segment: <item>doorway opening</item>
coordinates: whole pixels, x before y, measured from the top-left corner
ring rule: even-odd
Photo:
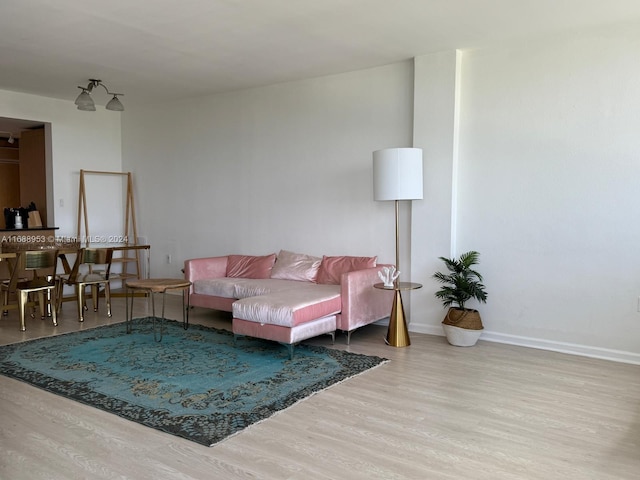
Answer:
[[[51,123],[33,120],[0,117],[0,212],[0,229],[8,229],[4,213],[5,209],[25,208],[34,203],[39,213],[44,226],[53,226],[53,182],[51,150]]]

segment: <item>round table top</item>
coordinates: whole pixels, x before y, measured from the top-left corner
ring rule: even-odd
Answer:
[[[410,282],[398,282],[391,286],[385,286],[384,283],[379,283],[373,284],[374,288],[388,290],[393,290],[397,291],[402,290],[412,290],[422,288],[422,284]]]
[[[133,289],[142,289],[154,292],[162,292],[168,289],[181,288],[187,288],[191,286],[191,282],[185,279],[167,278],[149,278],[147,279],[131,279],[126,281],[126,287]]]

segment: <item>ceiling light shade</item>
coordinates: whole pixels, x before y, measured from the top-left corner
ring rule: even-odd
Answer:
[[[114,96],[107,104],[105,108],[112,111],[124,111],[124,106],[118,98],[118,96],[123,96],[123,94],[111,92],[108,89],[99,79],[90,79],[87,87],[78,86],[82,91],[75,100],[75,105],[77,105],[78,110],[87,111],[96,111],[95,104],[91,95],[92,92],[95,87],[100,86],[110,95]]]
[[[94,102],[89,92],[85,89],[81,87],[78,88],[82,88],[82,91],[78,96],[75,101],[75,105],[79,107],[95,106]]]
[[[95,104],[85,104],[83,105],[78,105],[77,109],[83,111],[96,111],[96,109]]]
[[[120,101],[117,97],[118,96],[114,94],[113,98],[106,104],[106,108],[107,110],[116,111],[124,111],[124,107]]]
[[[423,199],[423,172],[422,149],[416,148],[389,148],[373,152],[374,199],[378,201],[393,200],[412,200]]]

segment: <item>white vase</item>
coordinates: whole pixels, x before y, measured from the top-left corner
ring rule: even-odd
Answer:
[[[448,342],[452,345],[466,347],[475,345],[480,336],[481,336],[482,330],[476,330],[466,329],[450,325],[442,324]]]

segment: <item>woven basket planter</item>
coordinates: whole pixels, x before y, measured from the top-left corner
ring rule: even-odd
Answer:
[[[462,310],[454,308],[450,308],[442,323],[444,332],[449,343],[455,346],[471,346],[475,345],[483,330],[483,326],[479,312],[476,310]]]

